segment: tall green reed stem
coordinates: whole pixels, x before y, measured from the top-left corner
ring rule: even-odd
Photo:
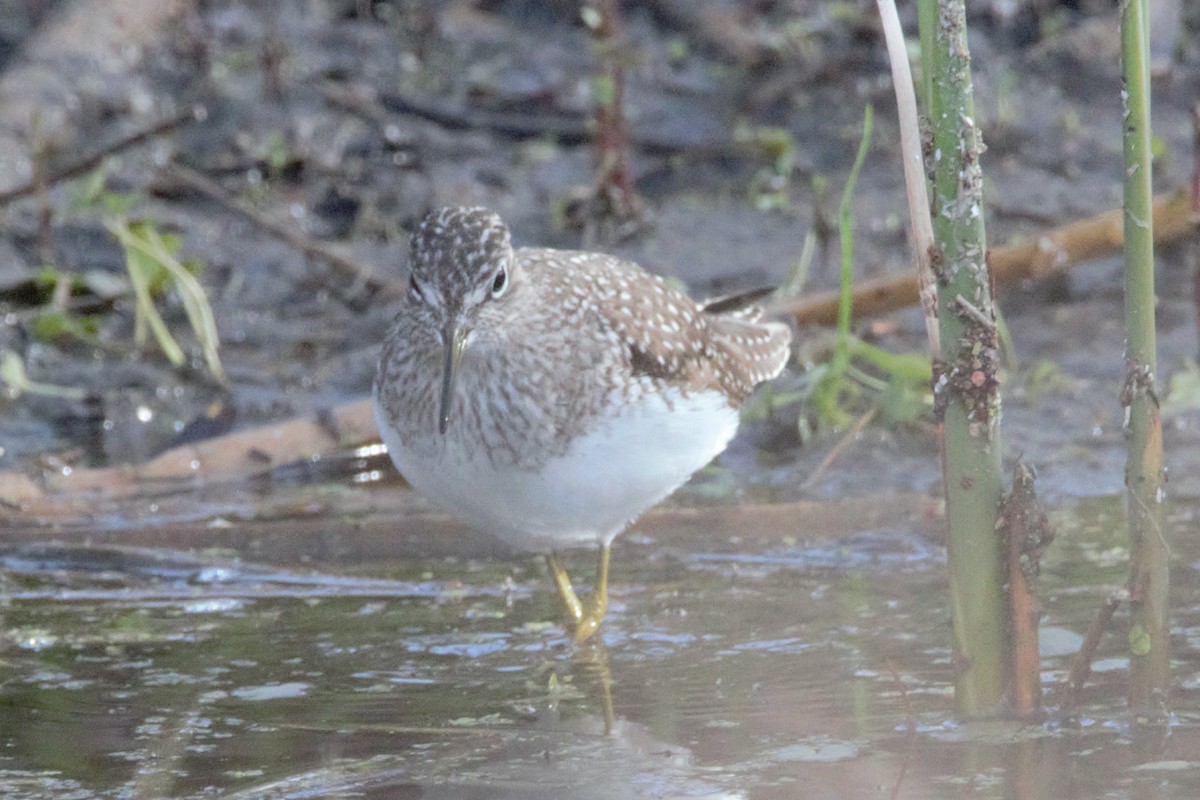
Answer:
[[[1155,386],[1156,370],[1155,304],[1151,167],[1150,88],[1148,63],[1147,0],[1124,0],[1121,5],[1121,36],[1124,89],[1124,191],[1126,357],[1126,375],[1120,399],[1127,412],[1127,438],[1126,490],[1131,562],[1130,585],[1131,609],[1129,703],[1136,718],[1159,722],[1165,717],[1169,672],[1168,549],[1160,522],[1164,480],[1161,419]]]
[[[935,248],[932,259],[938,291],[938,317],[943,356],[935,368],[935,408],[941,413],[944,441],[944,479],[947,503],[949,578],[956,667],[955,702],[957,712],[965,717],[992,716],[1002,709],[1008,684],[1007,633],[1004,556],[996,530],[1002,493],[998,336],[987,265],[980,157],[983,148],[975,120],[964,2],[960,0],[921,0],[922,42],[933,42],[922,54],[923,68],[930,79],[928,115],[932,129],[932,205]]]

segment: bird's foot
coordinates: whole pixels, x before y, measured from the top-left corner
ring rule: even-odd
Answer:
[[[567,613],[567,624],[576,643],[581,643],[587,640],[598,630],[607,610],[607,579],[609,556],[609,545],[601,545],[597,568],[596,579],[592,594],[586,605],[580,600],[571,583],[569,576],[556,553],[551,553],[546,556],[546,560]]]
[[[607,610],[607,599],[606,592],[597,589],[589,599],[588,607],[582,615],[574,620],[573,631],[573,638],[576,643],[584,642],[598,630]]]

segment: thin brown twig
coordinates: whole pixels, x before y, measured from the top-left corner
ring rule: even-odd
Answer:
[[[642,204],[637,192],[632,166],[629,129],[624,106],[625,66],[628,45],[618,3],[614,0],[593,0],[586,7],[592,14],[588,17],[595,50],[600,62],[598,73],[593,79],[593,141],[595,161],[591,202],[592,210],[587,221],[593,223],[597,217],[609,218],[622,228],[640,226],[643,214]]]
[[[884,661],[897,686],[905,709],[906,717],[905,731],[907,745],[899,774],[894,782],[889,797],[894,800],[899,797],[907,775],[912,757],[916,730],[916,718],[910,697],[902,680],[892,660],[889,658]]]
[[[402,296],[404,289],[398,282],[386,279],[333,249],[286,225],[233,196],[217,183],[199,172],[176,162],[163,167],[163,174],[210,199],[225,208],[242,216],[261,229],[308,256],[324,260],[338,271],[353,279],[355,283],[348,293],[355,294],[362,289],[379,293],[388,299]]]
[[[1200,212],[1200,102],[1193,106],[1192,113],[1193,135],[1193,168],[1191,178],[1191,207],[1193,211]]]
[[[52,263],[51,229],[53,218],[53,209],[49,197],[50,180],[47,171],[47,156],[48,150],[42,124],[42,115],[36,110],[31,116],[30,126],[31,156],[32,175],[28,184],[37,201],[37,232],[36,237],[39,253]]]
[[[471,107],[453,100],[392,91],[380,92],[361,84],[348,85],[326,81],[320,90],[328,101],[379,124],[389,123],[400,117],[414,117],[432,122],[452,130],[487,130],[505,136],[516,138],[548,137],[560,143],[571,145],[587,143],[590,137],[588,120],[581,114],[565,112],[554,113],[517,111],[513,112]]]
[[[319,90],[326,101],[343,110],[355,114],[380,127],[393,123],[396,115],[382,104],[374,87],[364,84],[349,84],[340,82],[326,81],[320,84]]]
[[[1200,102],[1193,106],[1192,113],[1193,135],[1193,165],[1191,179],[1191,208],[1194,213],[1200,213]],[[1200,269],[1193,268],[1192,274],[1193,286],[1193,306],[1197,313],[1200,314]]]
[[[516,139],[549,138],[562,145],[583,145],[592,141],[592,123],[583,114],[566,111],[502,111],[473,107],[454,100],[393,91],[378,91],[367,84],[326,81],[319,89],[327,101],[382,127],[410,118],[426,120],[449,130],[481,130]],[[689,158],[693,161],[709,158],[734,158],[746,155],[746,145],[733,140],[732,131],[682,134],[677,130],[658,126],[633,124],[628,131],[629,142],[647,154]]]
[[[1123,588],[1114,592],[1100,608],[1088,629],[1077,653],[1073,660],[1067,677],[1060,687],[1061,701],[1059,705],[1061,712],[1068,713],[1077,705],[1079,692],[1091,673],[1091,666],[1100,642],[1116,611],[1121,604],[1129,600],[1130,592]]]
[[[801,484],[801,489],[810,488],[839,457],[870,422],[878,412],[878,407],[872,407],[855,421],[848,430],[831,449],[820,463]]]
[[[1123,245],[1123,212],[1116,208],[1008,246],[995,248],[989,253],[992,276],[997,286],[1043,277],[1079,263],[1112,255]],[[871,317],[918,303],[919,296],[916,277],[910,272],[857,283],[851,299],[855,318]],[[1197,212],[1192,209],[1190,196],[1185,190],[1161,195],[1155,199],[1153,214],[1154,238],[1159,243],[1180,238],[1196,230]],[[798,324],[832,325],[836,322],[839,297],[837,290],[818,293],[771,305],[770,313],[792,316]]]
[[[109,156],[139,144],[148,139],[171,131],[181,125],[190,121],[203,119],[207,112],[202,105],[193,105],[148,125],[102,147],[94,152],[63,165],[48,169],[42,167],[35,170],[35,175],[27,182],[0,192],[0,206],[42,190],[42,188],[80,175],[94,168]],[[35,164],[41,160],[35,158]]]

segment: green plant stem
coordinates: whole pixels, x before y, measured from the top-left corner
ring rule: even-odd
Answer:
[[[853,196],[859,173],[869,149],[873,123],[873,109],[869,104],[864,111],[864,127],[857,153],[844,188],[839,209],[839,231],[841,250],[839,311],[834,351],[827,366],[813,391],[813,403],[819,418],[836,426],[850,423],[850,416],[842,409],[842,402],[851,385],[846,376],[850,365],[853,270],[853,237],[854,231]]]
[[[155,307],[148,279],[138,260],[142,255],[132,245],[133,238],[126,227],[112,224],[108,228],[121,242],[126,251],[127,269],[136,298],[134,339],[138,347],[145,343],[147,327],[151,331],[163,352],[171,363],[178,367],[186,363],[186,356],[170,332],[168,327]]]
[[[947,502],[949,578],[956,667],[955,704],[959,715],[973,717],[994,715],[1001,709],[1007,688],[1007,610],[1003,551],[996,530],[1002,487],[997,335],[987,267],[980,164],[981,140],[975,123],[964,0],[922,0],[922,41],[932,41],[932,48],[922,53],[923,67],[932,78],[930,101],[933,142],[933,223],[935,238],[939,326],[944,360],[935,367],[935,408],[942,410],[944,479]]]
[[[932,376],[928,357],[917,353],[895,353],[856,338],[851,338],[851,357],[868,363],[887,373],[890,379],[908,382],[919,382],[927,387]]]
[[[853,212],[853,196],[859,174],[870,146],[873,123],[873,108],[868,104],[864,110],[863,132],[857,152],[844,189],[839,209],[839,236],[841,253],[839,310],[838,314],[836,347],[831,366],[835,373],[842,373],[849,364],[850,334],[850,325],[852,314],[854,217]]]
[[[1151,168],[1150,92],[1146,0],[1123,0],[1121,7],[1121,37],[1125,108],[1124,141],[1125,173],[1124,186],[1126,356],[1126,376],[1121,398],[1127,412],[1127,446],[1126,483],[1131,565],[1130,586],[1131,605],[1129,702],[1137,718],[1161,721],[1165,717],[1169,672],[1168,550],[1160,522],[1164,480],[1161,419],[1155,387],[1156,359],[1154,267]]]
[[[80,388],[39,382],[29,379],[20,356],[10,350],[0,348],[0,385],[8,386],[8,393],[14,397],[24,394],[34,394],[82,402],[87,396],[87,392]]]

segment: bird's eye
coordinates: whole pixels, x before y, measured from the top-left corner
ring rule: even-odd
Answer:
[[[498,298],[504,294],[508,285],[507,270],[502,267],[495,275],[493,280],[491,292],[493,298]]]
[[[408,289],[408,295],[409,299],[415,302],[423,302],[424,298],[419,286],[414,275],[410,277]]]

